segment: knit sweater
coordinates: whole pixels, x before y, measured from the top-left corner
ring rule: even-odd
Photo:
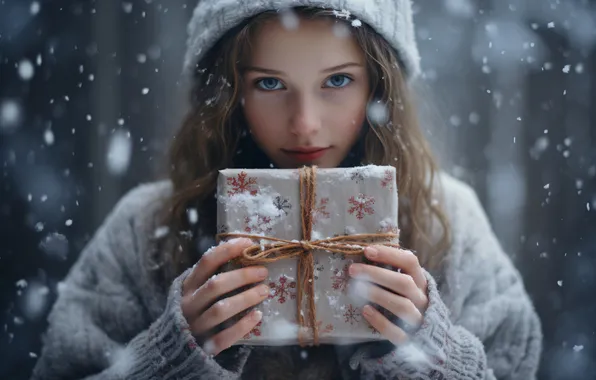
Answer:
[[[412,335],[408,344],[397,346],[381,342],[344,346],[322,346],[303,350],[295,346],[269,348],[249,346],[234,346],[214,357],[206,354],[197,344],[181,311],[181,284],[191,269],[185,271],[165,290],[152,279],[149,260],[156,228],[156,214],[173,190],[170,182],[164,181],[142,185],[132,190],[120,200],[83,251],[59,289],[59,296],[52,309],[42,351],[34,370],[32,379],[86,379],[90,380],[117,379],[141,380],[162,379],[374,379],[486,379],[532,380],[536,378],[542,343],[541,325],[518,272],[502,249],[473,190],[452,177],[442,174],[443,205],[452,228],[452,244],[440,273],[433,276],[427,272],[429,305],[425,313],[423,326]]]

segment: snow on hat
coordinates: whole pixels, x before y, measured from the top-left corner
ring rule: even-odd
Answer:
[[[420,73],[420,57],[414,34],[414,29],[411,0],[250,0],[200,0],[188,25],[188,35],[187,48],[184,64],[184,72],[189,74],[208,51],[224,34],[247,19],[265,11],[274,10],[282,10],[301,6],[316,7],[336,10],[339,16],[356,18],[367,24],[388,41],[397,52],[404,66],[406,75],[410,80]],[[359,24],[353,22],[354,27]]]

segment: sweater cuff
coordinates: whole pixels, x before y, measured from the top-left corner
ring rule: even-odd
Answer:
[[[145,339],[135,339],[129,344],[134,352],[138,353],[138,360],[146,362],[136,367],[145,373],[138,373],[136,378],[143,378],[176,379],[180,378],[231,379],[238,379],[250,352],[248,348],[242,347],[219,354],[217,358],[234,355],[234,368],[227,369],[222,367],[213,356],[205,353],[198,345],[182,312],[181,306],[182,292],[182,283],[192,269],[188,269],[173,282],[169,292],[167,304],[163,314],[149,327]]]
[[[442,302],[435,279],[427,271],[423,270],[428,283],[428,292],[429,304],[424,316],[423,324],[411,337],[407,343],[396,346],[391,352],[377,359],[361,357],[360,362],[363,372],[386,378],[415,379],[483,379],[486,371],[486,357],[482,343],[473,334],[461,327],[451,324],[448,307]]]

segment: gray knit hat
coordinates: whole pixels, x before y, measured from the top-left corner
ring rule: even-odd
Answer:
[[[188,34],[187,49],[184,65],[184,70],[188,75],[204,55],[226,32],[240,24],[246,19],[268,10],[282,10],[294,7],[305,6],[333,9],[338,11],[338,16],[355,18],[369,25],[389,42],[396,50],[405,67],[406,76],[410,79],[416,77],[420,70],[420,58],[415,38],[413,21],[411,0],[258,0],[200,0],[194,11],[193,16],[188,25]],[[352,22],[355,27],[359,24]]]

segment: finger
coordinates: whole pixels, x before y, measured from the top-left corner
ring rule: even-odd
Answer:
[[[214,275],[182,302],[189,302],[188,308],[191,315],[198,315],[206,310],[208,306],[226,294],[241,287],[262,281],[267,277],[268,271],[265,267],[259,266],[248,267]]]
[[[217,302],[209,308],[198,318],[191,324],[191,330],[197,334],[202,334],[232,317],[240,312],[258,304],[269,296],[269,288],[266,284],[261,284],[241,293]]]
[[[424,309],[428,302],[426,295],[419,289],[413,279],[410,275],[371,265],[356,263],[349,266],[349,272],[350,276],[356,279],[364,280],[375,283],[388,289],[411,300],[418,309]]]
[[[224,350],[230,347],[239,340],[243,338],[247,334],[262,320],[262,312],[258,310],[253,310],[232,326],[220,332],[209,339],[203,344],[203,349],[207,354],[215,356]]]
[[[241,255],[244,249],[253,244],[250,239],[243,238],[239,239],[233,239],[223,243],[216,247],[205,252],[183,283],[184,295],[189,291],[193,291],[203,284],[216,272],[218,268],[232,259]]]
[[[391,342],[396,345],[402,344],[408,340],[408,334],[402,329],[390,321],[376,309],[369,305],[365,305],[363,309],[363,314],[365,318],[377,331]]]
[[[426,289],[426,279],[424,275],[417,256],[410,251],[381,245],[366,247],[365,252],[366,257],[371,260],[377,262],[390,265],[394,267],[399,268],[404,272],[412,276],[418,288],[422,289]]]
[[[405,322],[415,328],[417,328],[422,324],[423,318],[422,314],[416,307],[411,300],[381,288],[376,285],[361,281],[359,281],[352,285],[357,287],[357,293],[369,300],[373,303],[377,304],[386,309]]]

